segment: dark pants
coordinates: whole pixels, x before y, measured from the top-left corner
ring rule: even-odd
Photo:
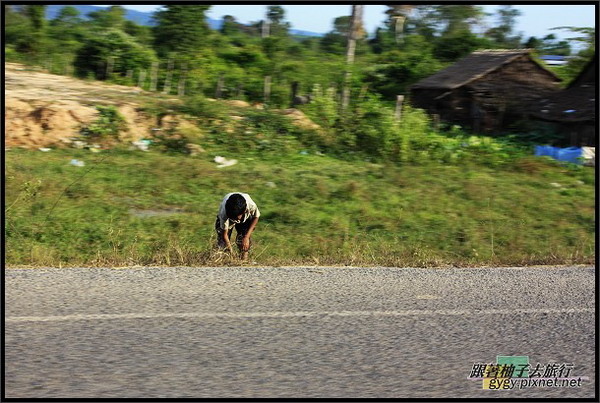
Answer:
[[[242,250],[242,240],[248,232],[252,220],[248,219],[246,222],[235,224],[236,233],[237,233],[236,237],[235,242],[239,249]],[[215,229],[217,233],[217,243],[218,247],[224,249],[226,246],[223,237],[224,230],[221,229],[220,224],[220,219],[217,217],[215,224]],[[231,237],[233,230],[232,226],[228,231],[228,236],[231,242]]]

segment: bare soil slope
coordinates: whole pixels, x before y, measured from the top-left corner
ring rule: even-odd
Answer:
[[[95,81],[89,82],[68,77],[36,71],[29,67],[12,63],[5,63],[5,147],[20,146],[31,148],[52,145],[68,144],[71,137],[79,136],[80,126],[91,123],[98,115],[95,105],[115,105],[127,121],[128,131],[122,135],[125,138],[134,140],[146,136],[153,122],[138,111],[139,105],[136,101],[143,92],[139,88],[107,84]]]
[[[166,95],[144,91],[137,87],[113,85],[98,81],[87,81],[43,72],[31,67],[13,63],[5,63],[5,147],[15,147],[34,148],[48,146],[63,146],[71,143],[73,137],[77,137],[82,126],[89,124],[98,117],[97,105],[114,105],[126,120],[127,130],[119,135],[121,141],[132,141],[151,136],[153,128],[168,125],[173,128],[184,130],[197,126],[198,122],[187,117],[167,115],[162,117],[160,121],[141,112],[140,103],[149,97],[160,98],[177,102],[178,98],[170,98]],[[293,108],[273,111],[288,116],[294,124],[304,129],[320,130],[319,126],[313,122],[299,110]],[[253,106],[245,101],[235,100],[222,101],[232,108],[245,108]]]

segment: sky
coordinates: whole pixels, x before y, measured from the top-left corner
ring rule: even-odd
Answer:
[[[595,5],[514,5],[522,14],[517,18],[516,33],[522,33],[525,38],[532,36],[540,38],[552,33],[562,40],[573,35],[566,31],[551,31],[550,28],[561,26],[590,27],[595,27]],[[294,29],[323,33],[331,30],[333,21],[337,16],[350,15],[351,5],[288,5],[281,3],[286,12],[286,21],[289,21]],[[220,19],[225,15],[233,15],[240,23],[247,23],[264,19],[267,5],[213,5],[207,14],[209,18]],[[368,33],[372,35],[376,27],[381,26],[386,17],[384,13],[386,7],[382,5],[368,5],[364,6],[364,23]],[[146,12],[152,12],[161,6],[156,5],[123,5],[123,7]],[[485,12],[494,14],[498,6],[492,4],[483,6]],[[486,24],[490,27],[496,24],[495,16],[486,18]]]

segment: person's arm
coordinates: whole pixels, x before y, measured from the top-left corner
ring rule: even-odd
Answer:
[[[227,229],[222,232],[223,236],[223,240],[225,244],[226,248],[229,252],[233,253],[233,250],[230,241],[229,236],[229,232]]]
[[[249,248],[250,244],[250,237],[257,224],[259,220],[259,217],[254,217],[252,221],[246,234],[242,240],[242,250],[246,252]]]

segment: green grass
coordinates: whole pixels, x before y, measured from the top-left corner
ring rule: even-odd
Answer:
[[[5,232],[6,264],[12,266],[137,265],[191,265],[240,264],[236,259],[218,260],[214,253],[214,220],[221,198],[230,191],[249,192],[263,213],[253,238],[254,244],[250,260],[265,265],[323,264],[399,266],[470,265],[509,265],[593,263],[595,256],[595,178],[593,168],[564,166],[536,157],[523,157],[499,169],[472,162],[452,165],[436,162],[413,165],[377,164],[298,152],[294,145],[286,153],[257,149],[232,155],[215,146],[197,157],[115,149],[94,155],[87,150],[63,149],[44,152],[13,149],[5,153]],[[218,154],[240,160],[236,166],[219,169],[211,159]],[[131,213],[136,209],[179,212],[141,218]],[[72,157],[86,161],[86,167],[70,166]]]

